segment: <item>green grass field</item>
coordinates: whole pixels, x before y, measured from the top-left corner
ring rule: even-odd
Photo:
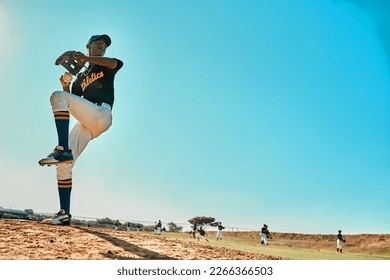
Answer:
[[[390,260],[390,255],[378,255],[359,253],[355,253],[345,252],[342,254],[335,252],[316,250],[312,250],[279,246],[277,245],[264,246],[247,244],[238,244],[234,242],[226,241],[220,242],[212,242],[215,246],[219,246],[231,249],[247,251],[253,253],[257,253],[291,259],[296,260],[386,260]]]
[[[321,249],[312,249],[296,248],[290,245],[278,244],[281,242],[271,241],[269,246],[262,245],[257,241],[245,238],[233,237],[227,237],[220,241],[216,241],[213,234],[208,237],[210,242],[194,239],[188,234],[180,233],[166,233],[162,238],[187,240],[190,242],[199,243],[206,245],[218,247],[223,247],[228,249],[246,251],[246,252],[276,256],[293,260],[390,260],[390,252],[381,253],[368,251],[360,252],[352,251],[354,252],[348,252],[348,248],[345,248],[342,254],[336,252],[336,249],[332,250],[327,248]]]

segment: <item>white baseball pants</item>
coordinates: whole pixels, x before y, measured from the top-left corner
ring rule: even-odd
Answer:
[[[261,238],[264,243],[264,245],[268,245],[268,239],[267,234],[263,233],[261,234]]]
[[[337,240],[337,249],[342,249],[342,240],[338,239]]]
[[[106,131],[112,125],[112,118],[111,105],[104,103],[100,106],[76,95],[63,91],[55,91],[51,96],[50,100],[53,112],[62,111],[67,111],[78,121],[69,134],[69,147],[72,151],[74,159],[73,164],[59,164],[57,167],[57,180],[66,180],[72,178],[72,170],[75,162],[90,141]]]

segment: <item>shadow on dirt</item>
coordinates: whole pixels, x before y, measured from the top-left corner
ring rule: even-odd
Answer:
[[[147,249],[138,246],[125,241],[120,239],[121,238],[114,237],[108,234],[103,233],[94,231],[91,229],[75,226],[75,227],[82,231],[96,236],[109,242],[115,246],[119,247],[126,251],[136,255],[146,260],[176,260],[175,258],[169,257]],[[108,253],[102,254],[106,257],[112,259],[129,260],[133,258],[126,258],[122,256],[117,255],[110,251],[106,252]]]

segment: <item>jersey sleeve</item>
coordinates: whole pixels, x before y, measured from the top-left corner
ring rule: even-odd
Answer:
[[[114,58],[117,62],[117,64],[115,68],[115,69],[112,70],[118,71],[122,68],[124,64],[123,61],[120,60],[116,58]]]

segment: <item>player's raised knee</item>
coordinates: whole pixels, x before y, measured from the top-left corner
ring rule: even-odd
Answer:
[[[61,91],[57,91],[53,92],[50,98],[50,102],[52,106],[53,112],[60,111],[68,111],[68,107],[66,95],[68,93]]]
[[[51,96],[50,99],[51,100],[58,99],[62,99],[63,97],[64,92],[62,91],[54,91]]]

